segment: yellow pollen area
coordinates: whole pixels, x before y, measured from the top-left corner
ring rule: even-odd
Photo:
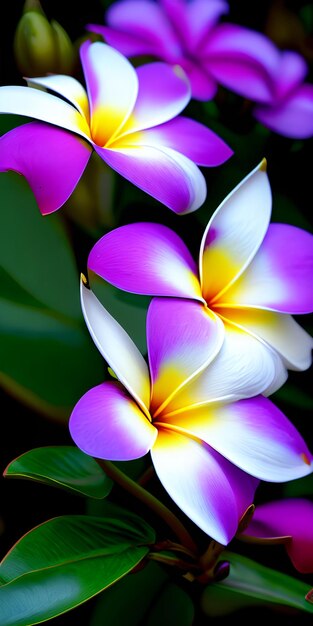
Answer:
[[[305,454],[307,453],[301,453],[301,455],[300,455],[306,465],[307,464],[309,467],[311,464],[311,463],[307,455]]]
[[[126,111],[115,107],[113,107],[99,105],[94,109],[90,124],[91,136],[95,144],[101,147],[107,147],[114,141],[115,137],[118,137],[125,118]]]
[[[274,331],[279,329],[280,323],[280,319],[278,315],[270,311],[266,311],[254,309],[248,309],[243,307],[229,306],[224,306],[218,302],[214,308],[214,312],[222,318],[230,321],[230,322],[239,326],[247,327],[253,329],[257,332],[258,328],[262,328],[266,327]]]
[[[89,126],[85,118],[78,111],[74,111],[75,123],[75,124],[79,130],[90,138],[91,138],[91,131]]]
[[[121,134],[121,132],[117,135],[116,139],[113,139],[108,142],[107,146],[114,149],[121,149],[130,147],[134,148],[135,147],[139,147],[142,143],[142,137],[143,133],[139,131],[127,134]],[[124,128],[123,131],[124,133]]]
[[[153,388],[153,396],[151,402],[151,410],[153,419],[160,414],[171,399],[172,396],[175,391],[181,384],[185,377],[182,372],[178,370],[177,366],[173,365],[167,365],[160,370],[156,381]]]
[[[232,257],[223,250],[219,248],[210,247],[205,250],[203,256],[203,264],[202,268],[203,282],[203,296],[209,304],[211,306],[213,302],[220,298],[224,289],[226,288],[239,270],[239,266],[236,266]]]

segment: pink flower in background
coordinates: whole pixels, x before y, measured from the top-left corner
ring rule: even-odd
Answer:
[[[157,62],[135,69],[122,54],[104,43],[84,42],[80,50],[87,91],[73,76],[55,75],[29,79],[30,87],[8,86],[0,87],[0,112],[33,117],[40,121],[22,125],[5,134],[0,140],[0,171],[14,170],[25,176],[33,191],[42,214],[51,213],[63,205],[74,190],[87,164],[93,150],[114,170],[177,213],[193,211],[200,207],[206,197],[206,181],[197,165],[218,166],[232,155],[231,149],[214,133],[198,122],[178,115],[190,100],[190,84],[181,68]],[[53,95],[41,89],[47,89],[58,95]]]
[[[298,54],[292,51],[281,51],[263,34],[241,26],[229,23],[219,23],[220,18],[228,12],[228,4],[223,0],[120,0],[110,6],[105,15],[106,25],[87,24],[87,30],[100,34],[110,44],[129,57],[147,55],[164,61],[170,64],[179,64],[185,71],[191,83],[193,99],[208,100],[214,97],[219,84],[258,104],[253,113],[258,120],[270,129],[288,137],[303,138],[313,135],[313,86],[302,82],[309,71],[305,60]]]
[[[313,502],[303,498],[287,498],[258,505],[248,526],[237,538],[253,543],[267,544],[270,543],[280,543],[284,544],[287,552],[295,568],[300,572],[304,574],[313,573]]]
[[[146,328],[149,366],[128,335],[104,308],[94,294],[81,284],[81,300],[84,317],[92,338],[102,355],[114,372],[117,379],[96,386],[83,395],[74,408],[69,421],[70,433],[76,445],[91,456],[114,461],[136,459],[150,452],[157,475],[174,502],[205,532],[223,545],[228,543],[236,534],[239,521],[252,502],[259,480],[281,482],[307,475],[313,471],[312,456],[299,432],[270,400],[259,394],[273,385],[280,369],[280,359],[273,360],[263,343],[234,327],[224,337],[224,328],[219,318],[202,304],[189,300],[182,307],[179,299],[153,298],[148,309]]]
[[[313,312],[312,276],[313,272],[313,236],[309,232],[288,224],[270,223],[272,202],[271,190],[264,159],[226,198],[217,209],[209,221],[201,242],[198,269],[185,244],[177,234],[165,226],[153,223],[138,223],[122,226],[103,236],[91,249],[88,260],[88,268],[117,287],[130,292],[155,296],[176,297],[194,300],[205,304],[224,322],[226,331],[230,328],[239,328],[259,339],[279,354],[287,368],[297,370],[306,370],[312,363],[313,338],[291,316]]]

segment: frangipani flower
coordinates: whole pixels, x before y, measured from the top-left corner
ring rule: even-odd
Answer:
[[[280,543],[285,544],[286,550],[295,568],[300,572],[304,574],[308,574],[313,572],[313,502],[307,499],[301,498],[291,498],[280,500],[264,503],[256,507],[252,518],[246,529],[237,538],[253,543],[270,544]]]
[[[109,7],[105,16],[107,25],[87,24],[87,30],[101,34],[106,41],[127,56],[148,55],[171,64],[180,65],[186,73],[191,83],[193,99],[208,100],[214,97],[219,84],[260,105],[254,112],[256,118],[271,129],[286,136],[304,138],[313,135],[313,85],[303,84],[303,80],[308,72],[308,67],[302,56],[292,51],[282,51],[263,34],[231,23],[218,23],[221,17],[228,12],[228,3],[222,0],[120,0]]]
[[[206,307],[190,300],[182,307],[179,299],[156,298],[151,301],[147,316],[147,341],[149,366],[128,335],[103,307],[92,291],[81,284],[82,309],[89,331],[97,347],[116,375],[117,380],[107,381],[88,391],[74,407],[69,424],[70,433],[76,445],[89,455],[108,460],[131,460],[151,452],[152,460],[159,479],[175,503],[206,533],[222,544],[227,544],[236,533],[239,521],[252,502],[259,480],[281,482],[312,473],[312,456],[299,432],[270,400],[261,395],[249,397],[269,390],[283,373],[280,359],[274,354],[272,358],[265,346],[246,333],[232,327],[225,337],[220,319]]]
[[[264,160],[226,197],[216,210],[205,229],[200,248],[199,271],[184,242],[174,232],[165,226],[153,223],[137,223],[120,227],[103,236],[93,247],[88,257],[88,268],[121,289],[134,293],[158,296],[189,298],[205,304],[225,322],[225,329],[239,328],[256,337],[279,353],[286,367],[295,370],[305,370],[311,365],[313,338],[297,323],[292,314],[305,314],[313,311],[313,237],[309,232],[288,224],[269,223],[271,214],[271,191]]]
[[[51,213],[64,204],[76,186],[87,164],[93,150],[114,170],[177,213],[194,211],[204,202],[206,195],[206,181],[197,165],[212,166],[221,164],[231,156],[232,151],[219,137],[200,123],[178,115],[190,100],[190,85],[182,69],[162,63],[151,63],[137,69],[118,51],[103,43],[86,41],[81,45],[80,52],[87,90],[72,76],[54,75],[29,79],[30,87],[8,86],[0,87],[0,112],[28,116],[39,120],[15,128],[0,139],[0,171],[14,170],[25,176],[33,191],[42,214]],[[51,90],[56,96],[41,89]]]

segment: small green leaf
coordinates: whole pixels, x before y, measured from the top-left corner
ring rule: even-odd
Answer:
[[[31,626],[54,617],[79,605],[112,584],[131,571],[149,552],[148,546],[155,538],[152,528],[137,516],[128,517],[126,521],[122,519],[105,519],[78,515],[55,518],[35,528],[24,536],[5,557],[0,567],[0,579],[2,583],[0,590],[1,626]]]
[[[241,555],[225,551],[222,559],[230,562],[230,575],[220,583],[215,583],[208,586],[202,595],[201,603],[204,613],[210,616],[223,615],[238,609],[253,605],[273,604],[286,606],[301,611],[313,613],[313,605],[304,599],[310,590],[310,586],[290,576],[267,567]]]
[[[4,475],[8,477],[32,479],[41,482],[54,486],[63,488],[80,493],[86,496],[96,498],[103,498],[110,493],[113,483],[105,474],[97,462],[91,457],[87,455],[74,446],[60,446],[58,447],[43,447],[34,449],[27,452],[11,462],[5,470]]]

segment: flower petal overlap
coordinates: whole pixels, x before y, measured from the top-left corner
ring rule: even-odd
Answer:
[[[185,309],[178,298],[154,298],[150,303],[147,316],[147,338],[149,374],[135,345],[82,281],[81,286],[81,299],[84,316],[92,338],[118,378],[121,371],[123,379],[105,382],[84,394],[73,409],[69,423],[70,433],[76,445],[89,455],[108,460],[132,460],[150,452],[157,473],[164,487],[179,507],[205,532],[224,546],[235,536],[239,521],[252,502],[260,480],[281,482],[309,474],[313,471],[312,455],[299,432],[270,400],[260,395],[277,375],[265,346],[258,345],[259,353],[263,350],[264,368],[252,386],[256,397],[250,398],[251,384],[250,360],[243,358],[239,367],[240,387],[236,384],[234,372],[223,380],[217,374],[229,360],[228,338],[219,319],[201,304],[187,300]],[[135,370],[141,372],[143,398],[138,385],[127,381],[133,379],[132,362]],[[197,382],[201,376],[207,377],[200,394]],[[130,350],[127,368],[124,363],[125,353]],[[215,363],[218,359],[222,360],[214,374]],[[150,391],[149,404],[146,400],[148,387]],[[249,347],[258,340],[251,337]],[[211,389],[210,369],[213,368]],[[102,313],[104,322],[101,328]]]
[[[170,228],[153,223],[141,223],[122,226],[103,236],[91,249],[88,260],[88,268],[120,289],[141,294],[183,298],[182,305],[189,298],[202,302],[224,322],[227,334],[234,327],[257,338],[279,354],[286,368],[296,370],[304,370],[311,366],[312,360],[313,339],[298,323],[292,315],[311,313],[313,309],[313,293],[311,284],[313,272],[313,235],[300,228],[286,224],[270,223],[272,203],[272,196],[264,160],[241,181],[219,206],[208,223],[201,242],[198,271],[183,241]]]

